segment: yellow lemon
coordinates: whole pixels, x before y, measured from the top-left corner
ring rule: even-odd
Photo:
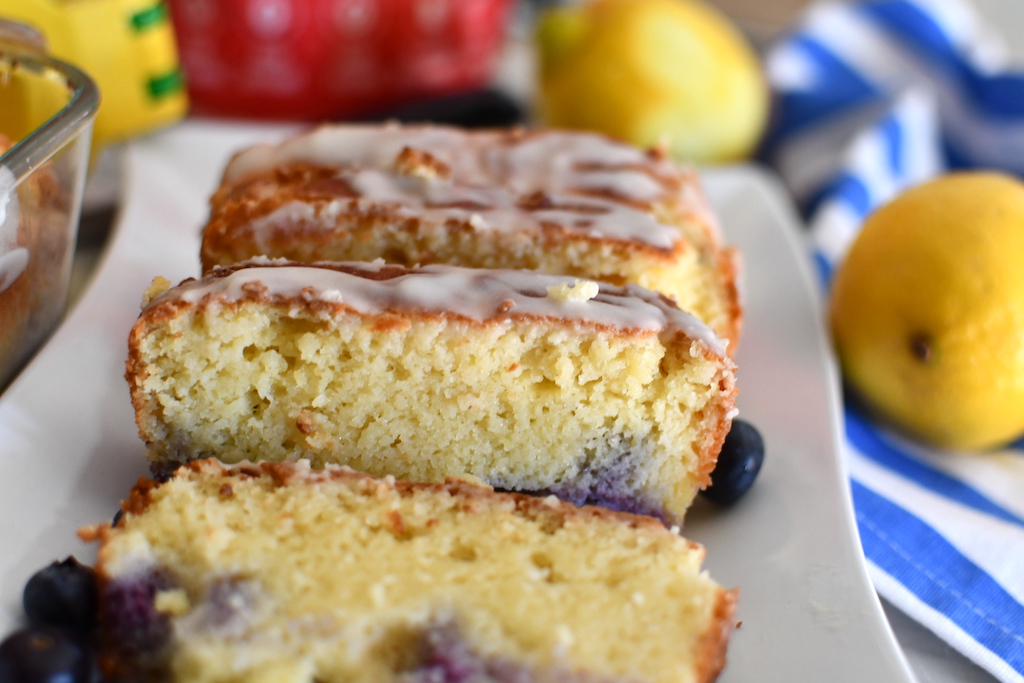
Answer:
[[[1024,182],[995,172],[954,173],[908,191],[870,216],[836,275],[831,301],[831,322],[836,347],[847,382],[885,417],[926,441],[942,447],[957,449],[983,449],[1001,445],[1024,433]]]
[[[729,162],[748,156],[757,145],[767,120],[768,94],[758,56],[743,37],[721,13],[698,0],[591,0],[580,5],[549,10],[538,21],[537,42],[539,50],[539,105],[541,118],[547,125],[598,131],[643,147],[666,142],[676,158],[699,163]]]

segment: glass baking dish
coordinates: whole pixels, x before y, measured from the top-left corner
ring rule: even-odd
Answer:
[[[29,28],[0,19],[0,215],[0,392],[4,389],[61,320],[66,304],[84,183],[88,167],[92,124],[99,104],[99,93],[93,82],[77,68],[46,56],[44,39]]]

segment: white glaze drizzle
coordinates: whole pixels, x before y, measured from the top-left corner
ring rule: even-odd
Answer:
[[[669,161],[654,159],[640,150],[594,134],[547,131],[531,133],[520,139],[499,131],[468,133],[450,127],[354,126],[326,126],[276,146],[260,145],[236,155],[225,172],[224,183],[230,185],[251,175],[283,165],[301,162],[340,167],[338,175],[364,199],[403,207],[422,220],[442,224],[448,220],[467,221],[472,214],[480,215],[487,230],[535,230],[546,221],[597,237],[634,241],[669,250],[682,237],[675,226],[659,223],[650,213],[627,202],[648,203],[660,200],[674,201],[686,197],[686,184],[678,188],[679,170]],[[395,170],[395,159],[406,148],[423,151],[446,166],[450,172],[448,179],[412,177]],[[542,190],[556,207],[552,209],[523,209],[518,204],[523,197]],[[264,220],[253,226],[257,232],[272,228],[279,223]],[[481,205],[474,209],[435,206],[466,202]],[[607,192],[614,196],[581,196],[580,192]],[[557,208],[561,205],[582,206],[585,210]],[[325,218],[320,221],[325,228],[334,225]]]
[[[316,264],[300,265],[281,260],[255,259],[238,270],[218,269],[200,280],[187,281],[154,299],[149,308],[172,300],[194,305],[245,300],[254,286],[263,286],[271,300],[320,301],[345,305],[362,314],[373,315],[385,312],[418,311],[428,313],[451,313],[479,322],[505,320],[515,315],[573,320],[624,329],[658,332],[679,332],[702,343],[717,356],[725,357],[725,343],[706,325],[653,292],[634,285],[622,288],[598,282],[600,293],[588,300],[566,300],[549,294],[548,289],[564,285],[575,286],[580,278],[543,274],[531,271],[474,269],[443,265],[426,266],[386,280],[374,280]],[[380,260],[373,262],[347,262],[344,267],[369,273],[378,271],[386,265]]]
[[[638,239],[638,233],[645,236],[644,243],[663,249],[671,249],[680,236],[678,231],[659,224],[651,215],[622,204],[597,198],[562,195],[548,195],[556,207],[525,211],[517,208],[515,195],[495,188],[475,188],[406,177],[394,178],[379,170],[341,171],[337,175],[350,183],[364,199],[395,204],[390,214],[399,218],[413,218],[432,224],[443,224],[450,219],[470,223],[475,229],[509,232],[527,229],[540,230],[543,223],[551,223],[595,236],[628,241]],[[271,248],[266,241],[276,227],[297,224],[327,230],[335,228],[339,213],[357,214],[371,206],[359,201],[340,199],[316,206],[306,202],[289,202],[251,223],[253,238],[263,250]],[[593,212],[559,208],[567,205],[592,208]],[[430,205],[459,204],[469,202],[472,208]]]

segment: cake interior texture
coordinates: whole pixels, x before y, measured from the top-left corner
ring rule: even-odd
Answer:
[[[226,468],[211,460],[183,467],[165,484],[140,483],[125,506],[126,514],[114,528],[103,525],[84,535],[103,541],[99,556],[105,667],[119,675],[201,683],[388,681],[447,683],[475,681],[623,681],[679,683],[712,680],[723,666],[735,595],[718,587],[700,568],[704,550],[648,518],[572,506],[555,500],[500,493],[462,481],[432,486],[376,479],[341,468],[311,471],[305,463]]]
[[[244,460],[288,461],[307,457],[317,466],[337,462],[379,476],[431,482],[468,473],[499,489],[557,495],[576,504],[592,503],[656,516],[678,524],[698,489],[707,483],[728,427],[735,392],[730,362],[710,357],[701,343],[681,335],[666,341],[655,332],[611,330],[577,321],[535,321],[530,324],[478,323],[440,315],[400,318],[390,314],[325,316],[286,304],[241,302],[214,310],[202,307],[136,327],[128,372],[141,433],[153,461],[172,464],[212,456],[229,463]]]

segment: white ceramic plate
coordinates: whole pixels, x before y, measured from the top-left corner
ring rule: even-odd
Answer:
[[[742,167],[705,172],[704,180],[730,240],[744,251],[747,306],[745,337],[738,357],[741,414],[760,428],[768,446],[767,460],[756,488],[733,509],[718,509],[702,502],[692,511],[684,533],[708,546],[707,568],[726,586],[740,586],[740,627],[734,636],[723,681],[827,681],[831,683],[911,680],[868,581],[855,532],[845,474],[838,458],[839,431],[837,378],[821,327],[819,305],[797,233],[799,224],[779,186],[764,171]],[[253,142],[282,136],[286,129],[189,123],[130,146],[126,160],[127,191],[114,239],[89,290],[49,344],[0,400],[0,633],[14,629],[20,618],[20,590],[33,571],[69,553],[91,562],[95,553],[75,538],[80,525],[110,519],[135,480],[147,470],[123,376],[127,336],[145,289],[157,274],[175,282],[198,273],[199,227],[205,219],[208,201],[230,152]]]

